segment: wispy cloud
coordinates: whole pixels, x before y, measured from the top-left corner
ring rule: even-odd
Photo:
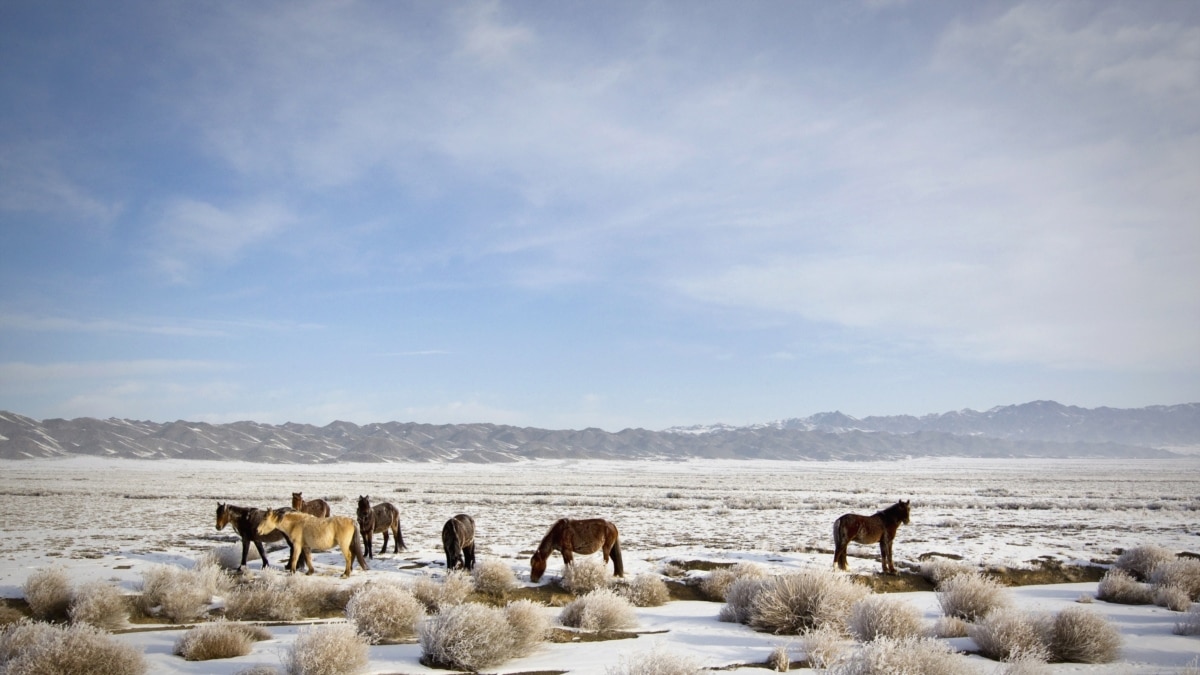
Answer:
[[[266,243],[282,233],[297,218],[286,208],[271,201],[260,201],[236,206],[232,208],[221,208],[210,203],[185,198],[173,201],[165,207],[154,238],[157,242],[155,253],[157,268],[175,281],[185,281],[195,266],[214,263],[225,265],[235,261],[249,249]]]

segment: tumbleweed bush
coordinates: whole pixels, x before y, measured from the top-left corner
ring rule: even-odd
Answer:
[[[346,607],[346,616],[359,632],[373,644],[404,639],[415,636],[418,622],[425,616],[425,606],[413,596],[408,587],[397,582],[373,580],[362,585],[355,591]]]
[[[612,581],[612,577],[606,565],[594,558],[577,558],[570,564],[564,566],[561,584],[567,590],[576,595],[583,595],[595,590],[608,587]]]
[[[60,567],[49,567],[32,573],[26,580],[22,587],[24,596],[34,618],[49,621],[59,621],[68,619],[72,593],[69,579],[65,571]]]
[[[666,583],[656,574],[639,574],[629,581],[616,586],[615,590],[637,607],[657,607],[666,604],[670,599],[670,593]]]
[[[1011,603],[1005,588],[998,583],[976,572],[950,576],[937,587],[936,594],[940,607],[945,615],[957,617],[969,622],[974,622],[994,611],[1007,608]]]
[[[1032,658],[1044,662],[1049,660],[1050,652],[1047,637],[1037,618],[1021,610],[1013,608],[1006,608],[988,613],[968,628],[968,634],[979,648],[982,655],[993,660],[1006,661],[1016,657]]]
[[[113,583],[104,581],[92,581],[84,584],[75,590],[69,609],[70,622],[90,625],[109,631],[124,628],[128,624],[129,606],[125,596],[120,587]]]
[[[475,589],[479,592],[493,596],[502,596],[507,592],[517,587],[518,583],[511,566],[499,559],[489,558],[477,563],[471,573]]]
[[[1115,568],[1127,572],[1138,581],[1148,581],[1153,571],[1158,565],[1175,561],[1176,557],[1173,551],[1162,546],[1151,544],[1136,547],[1126,550],[1120,554],[1114,564]]]
[[[302,629],[291,647],[282,658],[286,670],[289,675],[349,675],[365,669],[369,662],[369,647],[367,642],[350,624],[327,624]]]
[[[825,627],[843,629],[852,605],[870,593],[868,589],[856,583],[848,576],[826,571],[802,571],[772,577],[763,581],[751,604],[749,625],[756,630],[778,634],[800,634],[813,629]]]
[[[1069,607],[1059,612],[1053,619],[1050,626],[1049,647],[1051,660],[1058,662],[1085,663],[1093,664],[1114,662],[1120,657],[1121,636],[1118,630],[1102,616],[1094,611],[1083,607]]]
[[[621,657],[617,666],[606,668],[606,675],[696,675],[702,671],[698,662],[691,657],[667,651],[660,647],[656,647],[627,657]]]
[[[1137,605],[1146,604],[1152,604],[1154,600],[1154,590],[1151,585],[1137,581],[1132,574],[1122,569],[1112,568],[1106,573],[1099,583],[1097,589],[1097,598],[1108,602]]]
[[[829,675],[965,675],[974,671],[970,663],[965,657],[958,654],[948,645],[940,640],[910,637],[902,639],[883,638],[863,644],[828,670]]]
[[[924,632],[921,612],[916,607],[898,598],[872,594],[861,599],[852,606],[847,624],[851,635],[861,642],[866,642],[882,638],[900,639],[920,637]]]
[[[263,627],[226,621],[217,621],[210,623],[203,623],[185,632],[175,643],[173,653],[189,661],[203,661],[241,656],[251,653],[253,642],[270,639],[271,633]]]
[[[595,631],[614,630],[637,626],[637,618],[633,606],[624,598],[607,588],[593,591],[575,599],[562,609],[559,620],[565,626]]]
[[[5,675],[143,675],[148,667],[140,650],[119,640],[100,629],[86,624],[66,625],[62,626],[43,624],[47,628],[33,627],[38,624],[15,624],[16,634],[10,636],[7,630],[0,641],[8,645],[0,647],[0,653],[9,657],[0,662]]]
[[[474,671],[495,666],[513,657],[515,641],[512,629],[503,610],[469,602],[446,607],[436,614],[426,617],[419,626],[418,635],[422,651],[422,663],[429,666]]]

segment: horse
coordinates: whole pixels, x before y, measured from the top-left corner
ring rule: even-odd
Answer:
[[[282,531],[274,530],[264,535],[260,535],[257,530],[265,514],[264,511],[254,508],[238,506],[218,502],[216,513],[216,528],[219,532],[232,523],[234,529],[241,538],[242,552],[240,570],[246,567],[250,543],[254,544],[259,554],[263,569],[269,568],[269,564],[263,544],[282,540],[287,542],[289,549],[293,548],[291,540]]]
[[[531,582],[538,583],[544,573],[549,556],[556,550],[560,551],[565,565],[570,565],[573,560],[573,553],[587,555],[601,550],[606,566],[611,556],[616,576],[624,576],[618,529],[613,523],[599,518],[578,520],[563,518],[554,523],[543,538],[531,558]]]
[[[448,570],[462,568],[472,570],[475,563],[475,526],[473,518],[466,514],[459,514],[447,520],[442,529],[442,539],[446,560],[446,566]]]
[[[367,495],[358,497],[357,518],[365,546],[366,557],[373,558],[373,534],[383,532],[383,544],[380,552],[385,554],[389,539],[389,532],[394,535],[394,553],[398,553],[401,548],[406,548],[404,542],[400,525],[398,509],[390,503],[383,503],[372,506]]]
[[[836,520],[833,527],[834,550],[834,564],[842,570],[848,570],[847,547],[851,541],[861,544],[880,543],[881,561],[884,574],[896,574],[893,558],[893,543],[899,524],[910,524],[910,501],[901,501],[870,516],[846,514]]]
[[[278,528],[291,539],[293,546],[288,571],[295,573],[301,552],[309,570],[308,574],[312,575],[311,549],[327,549],[338,545],[345,559],[345,570],[341,578],[350,577],[353,560],[357,560],[361,569],[365,571],[369,569],[363,556],[361,538],[355,519],[343,516],[322,518],[292,510],[274,509],[266,512],[258,528],[260,536]]]
[[[328,503],[322,499],[316,499],[309,501],[302,499],[302,492],[292,492],[292,504],[291,508],[297,511],[318,517],[326,518],[331,516],[331,510]]]

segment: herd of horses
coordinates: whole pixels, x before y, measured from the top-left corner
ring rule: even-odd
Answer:
[[[245,568],[250,545],[255,545],[264,569],[270,567],[263,544],[284,540],[291,549],[287,571],[296,572],[301,561],[306,566],[308,575],[314,572],[310,551],[339,548],[345,559],[344,579],[350,574],[356,560],[362,570],[368,570],[366,558],[373,558],[372,541],[375,534],[384,534],[380,553],[386,553],[390,533],[394,541],[393,554],[405,547],[397,508],[389,503],[371,504],[368,496],[359,496],[356,518],[332,515],[329,505],[324,499],[304,500],[300,491],[292,494],[292,507],[261,509],[217,503],[216,528],[221,531],[229,524],[241,538],[242,554],[239,569]],[[605,566],[612,560],[615,576],[625,576],[618,528],[611,522],[602,518],[582,519],[561,518],[553,523],[531,556],[530,582],[539,583],[552,553],[558,550],[566,566],[572,563],[574,554],[588,555],[601,551]],[[879,543],[883,574],[895,574],[893,542],[900,524],[910,524],[910,501],[900,500],[895,504],[868,516],[849,513],[838,518],[833,525],[834,565],[843,570],[848,570],[847,549],[850,542],[867,545]],[[447,569],[473,569],[475,564],[475,520],[467,514],[457,514],[446,521],[441,532]]]

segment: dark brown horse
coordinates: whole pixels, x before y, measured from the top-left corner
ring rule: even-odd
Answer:
[[[448,570],[462,568],[472,570],[475,563],[475,526],[473,518],[466,514],[459,514],[446,521],[443,527],[442,534],[443,547],[446,558],[446,566]]]
[[[302,492],[292,492],[292,509],[304,513],[318,517],[326,518],[331,516],[331,510],[328,503],[322,499],[318,499],[307,501],[302,498]]]
[[[615,576],[624,576],[618,529],[613,523],[603,519],[589,519],[577,520],[564,518],[556,521],[545,535],[531,558],[531,581],[535,583],[540,580],[545,571],[549,556],[557,549],[561,554],[565,565],[573,562],[573,553],[588,555],[602,550],[605,565],[612,558]]]
[[[848,570],[847,547],[850,542],[865,544],[879,543],[884,574],[896,574],[893,559],[893,542],[899,525],[910,523],[910,501],[898,501],[897,503],[870,516],[846,514],[836,520],[833,528],[834,548],[834,564],[842,570]]]
[[[216,513],[216,530],[221,531],[230,523],[241,538],[242,552],[240,570],[246,567],[250,543],[254,544],[262,562],[262,568],[266,569],[269,565],[263,543],[286,541],[290,549],[293,543],[282,531],[275,530],[265,535],[260,535],[257,530],[263,519],[265,512],[256,508],[237,506],[218,502]]]
[[[401,548],[406,548],[401,531],[398,509],[390,503],[385,502],[372,506],[367,495],[358,497],[357,518],[364,543],[367,558],[373,558],[373,534],[383,532],[383,544],[379,552],[386,553],[390,533],[394,535],[394,553],[398,553]]]

